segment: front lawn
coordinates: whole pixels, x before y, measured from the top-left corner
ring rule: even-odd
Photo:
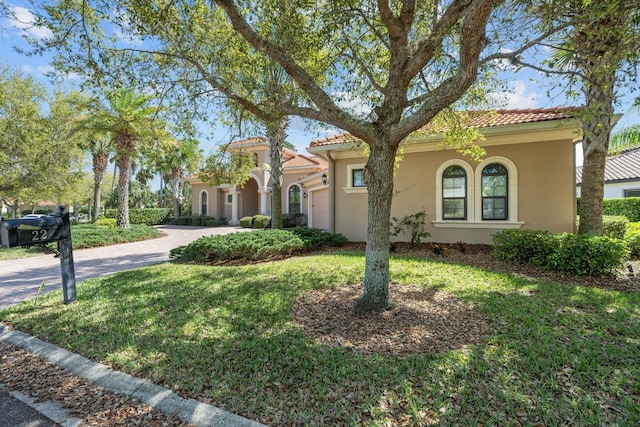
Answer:
[[[132,242],[160,237],[161,233],[151,226],[134,224],[128,229],[108,228],[99,227],[93,224],[71,225],[71,234],[72,244],[74,249],[79,249],[111,245],[115,244]],[[0,261],[40,255],[46,253],[44,249],[39,247],[32,247],[27,249],[17,248],[0,248]],[[55,249],[56,244],[54,243],[49,245]]]
[[[84,282],[78,285],[78,302],[65,307],[57,291],[41,296],[37,304],[29,302],[0,311],[0,320],[43,339],[103,363],[170,388],[182,396],[192,397],[270,425],[636,425],[640,424],[640,294],[550,282],[441,261],[405,256],[391,259],[392,281],[414,290],[413,298],[420,299],[443,295],[462,301],[475,312],[472,317],[440,310],[437,321],[422,326],[436,343],[448,328],[472,328],[479,317],[487,324],[478,330],[476,343],[458,343],[438,352],[392,355],[393,351],[362,353],[356,343],[338,342],[303,333],[292,319],[292,311],[315,291],[334,290],[337,295],[348,284],[361,283],[364,266],[363,252],[342,251],[245,266],[199,266],[167,263]],[[412,340],[414,335],[400,327],[396,339]],[[315,318],[319,328],[329,319]]]

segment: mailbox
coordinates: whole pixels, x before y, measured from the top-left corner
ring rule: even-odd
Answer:
[[[62,216],[50,216],[45,216],[47,217],[11,220],[4,220],[0,222],[0,246],[7,248],[22,246],[30,246],[52,242],[61,241],[67,237],[64,231]]]

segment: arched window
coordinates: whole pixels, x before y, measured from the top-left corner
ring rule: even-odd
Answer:
[[[508,177],[508,171],[506,167],[498,163],[492,163],[483,168],[481,177],[482,215],[482,220],[506,220],[509,218],[508,207],[508,190],[509,186]]]
[[[201,192],[200,209],[200,215],[205,216],[209,215],[208,214],[208,194],[205,190]]]
[[[442,220],[467,220],[467,175],[463,167],[457,165],[453,165],[446,168],[442,175]]]
[[[288,213],[292,214],[301,213],[301,190],[298,185],[294,184],[289,187],[288,194]]]

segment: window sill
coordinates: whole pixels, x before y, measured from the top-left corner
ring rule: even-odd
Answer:
[[[348,194],[363,194],[368,193],[368,191],[366,187],[347,187],[343,188],[343,191]]]
[[[435,220],[430,222],[436,228],[456,228],[479,229],[511,229],[520,228],[525,222],[497,221],[485,221],[479,222],[473,221]]]

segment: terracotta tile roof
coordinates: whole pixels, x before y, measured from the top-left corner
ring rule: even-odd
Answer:
[[[475,111],[465,112],[468,127],[482,128],[486,128],[521,124],[565,119],[570,118],[581,109],[577,107],[563,107],[558,108],[519,109],[509,110],[481,111]],[[311,142],[310,146],[313,147],[355,142],[360,140],[350,134],[340,134],[317,140]],[[431,133],[437,133],[445,131],[447,127],[428,124],[421,130]]]
[[[324,161],[316,157],[312,157],[299,154],[294,157],[285,161],[283,165],[285,167],[305,167],[303,166],[311,167],[315,166],[318,167],[322,167],[326,166]]]
[[[635,148],[614,156],[608,157],[605,162],[605,182],[625,181],[626,180],[640,179],[640,148]],[[577,168],[576,173],[576,182],[579,186],[582,181],[582,166]]]

